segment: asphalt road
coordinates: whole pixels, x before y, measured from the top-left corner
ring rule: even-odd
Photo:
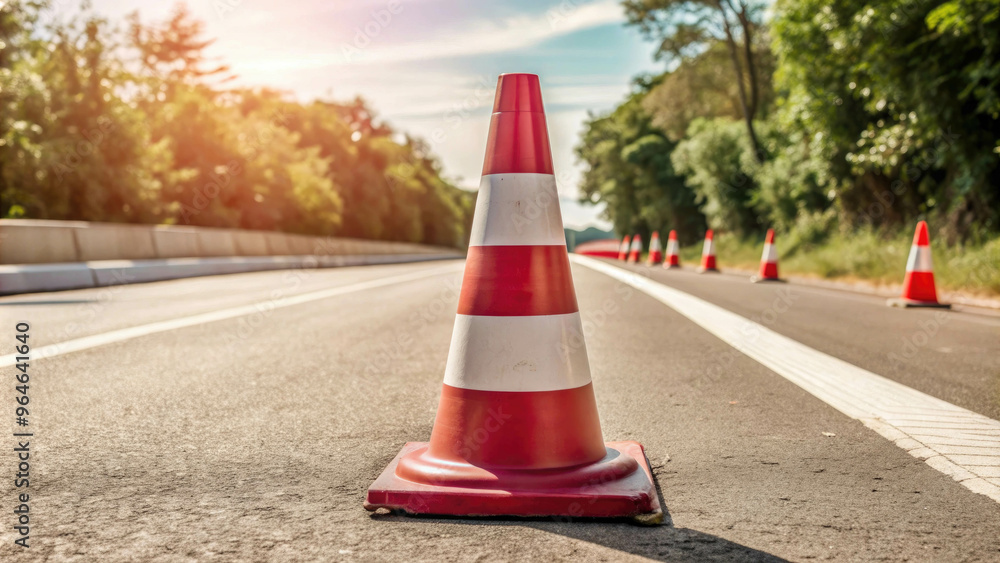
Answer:
[[[444,369],[456,306],[461,263],[448,272],[442,263],[249,274],[1,298],[0,339],[13,340],[14,321],[29,320],[35,346],[244,305],[260,304],[259,313],[164,331],[44,359],[32,367],[31,549],[13,548],[13,451],[4,445],[0,457],[0,559],[17,561],[392,560],[722,560],[995,561],[1000,559],[1000,504],[966,488],[752,360],[656,300],[638,292],[621,291],[616,280],[578,265],[573,266],[605,439],[641,441],[647,450],[668,514],[668,525],[652,529],[619,522],[564,522],[553,520],[471,520],[371,515],[361,508],[366,489],[404,443],[429,437]],[[750,318],[814,348],[991,418],[1000,418],[1000,318],[955,311],[943,321],[932,312],[889,309],[882,299],[810,287],[747,284],[745,277],[651,270],[650,277]],[[283,298],[433,269],[434,275],[285,306]],[[782,313],[769,312],[783,290],[795,296]],[[0,416],[11,420],[14,390],[6,390]],[[922,331],[925,335],[912,350],[904,343]],[[1,368],[8,383],[14,369]]]

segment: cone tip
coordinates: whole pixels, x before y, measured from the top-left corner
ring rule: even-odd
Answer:
[[[772,229],[768,229],[766,236],[766,243],[771,245],[774,241],[774,230]]]
[[[919,221],[916,228],[914,236],[913,244],[919,246],[929,246],[929,240],[928,229],[926,221]]]
[[[498,80],[493,111],[494,113],[505,112],[535,112],[544,113],[539,79],[538,75],[523,73],[505,73],[499,75]]]
[[[706,240],[711,240],[714,238],[714,234],[712,229],[708,229],[705,236]]]
[[[677,238],[676,232],[675,230],[671,230],[669,233],[669,239],[672,240],[676,240]]]

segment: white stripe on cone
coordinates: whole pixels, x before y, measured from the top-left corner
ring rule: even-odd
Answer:
[[[623,239],[620,246],[620,253],[627,253],[629,250],[629,245],[624,238]]]
[[[703,256],[714,255],[714,239],[705,239],[703,246]]]
[[[667,247],[667,255],[676,255],[679,253],[678,244],[677,240],[668,240]]]
[[[661,250],[661,246],[660,242],[659,237],[654,237],[651,242],[650,247],[650,253]]]
[[[635,251],[642,252],[641,239],[637,234],[633,239],[631,245],[631,251]]]
[[[762,261],[766,263],[777,263],[777,252],[775,246],[769,243],[766,243],[763,252],[762,257]]]
[[[909,255],[906,268],[906,272],[933,272],[932,256],[930,247],[926,246],[912,245]]]
[[[580,313],[517,317],[513,316],[483,316],[457,315],[443,383],[454,387],[490,391],[534,392],[576,388],[592,382]]]
[[[528,173],[483,175],[477,199],[473,224],[471,229],[470,246],[531,245],[565,245],[565,238],[559,205],[555,179],[553,175]]]

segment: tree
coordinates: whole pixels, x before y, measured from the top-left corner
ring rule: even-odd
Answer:
[[[754,120],[758,115],[761,99],[761,74],[755,50],[756,37],[761,25],[761,18],[766,4],[749,0],[624,0],[623,4],[629,24],[638,26],[644,35],[660,42],[656,58],[673,57],[679,62],[693,59],[708,50],[712,42],[720,42],[726,46],[734,75],[737,94],[742,116],[755,159],[759,162],[764,158],[754,127]]]
[[[659,82],[659,78],[638,78],[632,93],[623,104],[609,114],[591,117],[576,151],[577,155],[587,166],[580,188],[583,202],[606,204],[604,216],[612,222],[616,232],[628,234],[639,233],[648,241],[651,230],[677,229],[682,237],[696,237],[705,223],[696,205],[694,194],[671,164],[670,156],[676,144],[661,130],[653,125],[651,117],[643,108],[643,99]]]
[[[846,226],[870,223],[879,226],[901,225],[923,215],[937,214],[951,240],[973,235],[977,224],[995,230],[1000,214],[1000,197],[994,187],[1000,182],[1000,160],[995,153],[1000,132],[1000,116],[997,107],[997,82],[1000,77],[1000,23],[997,0],[974,2],[959,0],[942,4],[928,0],[896,0],[874,4],[861,0],[842,0],[832,3],[819,0],[781,1],[777,2],[773,30],[778,61],[777,87],[785,93],[779,119],[789,131],[805,131],[809,152],[823,157],[812,162],[825,162],[816,174],[824,189],[835,196]]]

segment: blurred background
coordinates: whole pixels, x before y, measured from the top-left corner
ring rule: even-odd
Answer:
[[[119,0],[0,1],[0,217],[202,226],[422,243],[461,248],[467,243],[497,73],[530,71],[541,75],[563,212],[571,245],[592,239],[675,229],[692,256],[706,227],[714,228],[724,265],[754,265],[765,229],[778,229],[783,271],[827,277],[899,281],[916,220],[930,223],[939,283],[947,288],[1000,295],[1000,0],[703,2],[662,0],[527,2],[261,0],[208,0],[177,4]]]

